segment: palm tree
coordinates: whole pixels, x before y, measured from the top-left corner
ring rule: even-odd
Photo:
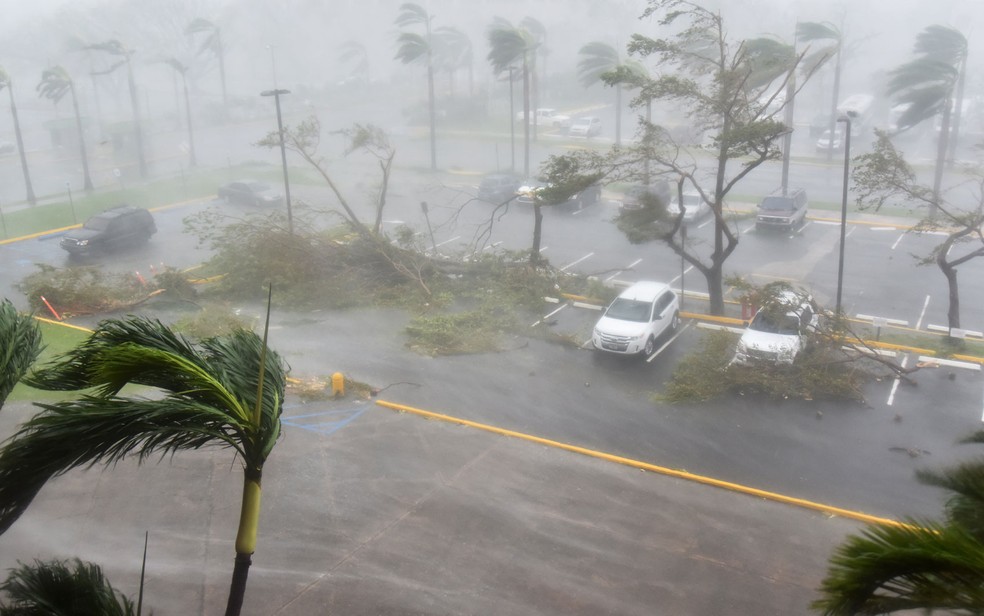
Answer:
[[[189,166],[194,167],[197,165],[195,147],[193,125],[187,81],[187,72],[189,67],[175,58],[171,57],[164,61],[175,70],[181,76],[186,112],[186,118],[188,130],[189,142]]]
[[[114,39],[101,43],[87,45],[85,49],[99,50],[122,58],[107,69],[97,74],[108,74],[122,66],[126,66],[130,98],[133,114],[134,134],[137,150],[139,169],[142,178],[147,178],[147,168],[144,151],[142,127],[138,97],[132,66],[132,56],[134,52],[118,40]]]
[[[881,614],[904,610],[922,609],[929,611],[936,609],[975,614],[984,613],[984,476],[984,461],[975,460],[939,472],[919,471],[916,477],[923,483],[942,488],[950,493],[943,522],[910,523],[884,527],[869,526],[861,535],[849,538],[832,556],[827,575],[820,588],[823,597],[814,603],[814,607],[827,615]],[[984,431],[978,431],[961,442],[967,443],[984,443]]]
[[[227,107],[228,104],[224,60],[224,51],[221,36],[221,31],[219,27],[213,23],[203,18],[196,18],[189,23],[185,30],[185,34],[190,35],[201,33],[207,34],[200,47],[198,53],[201,54],[207,51],[213,53],[218,60],[222,92],[223,108]]]
[[[84,190],[88,192],[93,191],[93,184],[91,180],[83,129],[74,82],[62,66],[54,66],[43,71],[41,80],[36,89],[41,97],[47,98],[57,104],[64,97],[66,93],[70,93],[76,122],[76,126],[84,177]]]
[[[437,59],[439,63],[449,74],[451,97],[454,97],[454,75],[460,68],[464,67],[468,70],[469,88],[469,95],[473,94],[473,48],[470,38],[459,29],[451,27],[440,27],[435,30],[434,39],[437,44]]]
[[[41,350],[41,335],[37,324],[31,316],[20,314],[9,300],[5,299],[0,303],[0,408],[20,379],[25,375],[38,356]]]
[[[339,59],[342,63],[348,63],[354,60],[354,64],[349,74],[359,76],[368,80],[369,68],[369,59],[368,52],[364,44],[355,40],[349,40],[339,46],[339,50],[340,54]]]
[[[523,81],[524,137],[524,175],[528,177],[530,173],[530,124],[529,120],[531,111],[530,88],[530,77],[532,57],[536,44],[531,34],[523,28],[515,28],[506,21],[496,18],[487,32],[490,49],[487,58],[490,62],[496,75],[506,71],[517,62],[521,64]],[[509,121],[515,121],[514,117]]]
[[[811,73],[831,59],[834,59],[834,78],[833,93],[829,124],[829,130],[831,135],[836,133],[837,108],[839,103],[843,42],[843,37],[840,29],[830,22],[799,22],[796,26],[796,37],[797,41],[808,43],[819,41],[827,43],[804,58],[804,69]],[[833,148],[828,148],[827,155],[828,162],[832,159]]]
[[[436,116],[434,86],[434,69],[433,46],[431,32],[431,17],[423,7],[412,3],[401,4],[395,23],[401,27],[423,24],[425,35],[409,32],[401,32],[398,38],[398,50],[395,57],[405,64],[422,63],[426,65],[428,84],[428,98],[430,133],[431,159],[431,170],[436,172]]]
[[[896,98],[896,104],[908,106],[897,122],[902,131],[933,117],[940,116],[941,121],[933,188],[933,201],[930,205],[929,216],[935,218],[948,153],[952,159],[957,137],[967,57],[967,39],[957,30],[941,26],[929,26],[917,36],[915,51],[919,57],[897,68],[890,73],[888,93]]]
[[[65,615],[133,616],[139,613],[132,601],[115,590],[97,565],[76,560],[71,562],[57,561],[46,562],[36,561],[31,565],[20,563],[18,567],[11,570],[7,579],[0,587],[0,591],[7,593],[8,606],[0,605],[0,615],[26,615],[30,614]]]
[[[526,34],[531,41],[532,52],[530,56],[531,96],[531,107],[534,111],[541,106],[541,94],[545,85],[546,60],[548,53],[546,45],[546,38],[547,30],[543,23],[532,17],[527,16],[520,21],[519,26]],[[534,113],[533,122],[533,140],[537,142],[538,130],[537,117]]]
[[[76,468],[101,463],[109,466],[132,454],[142,461],[157,454],[165,455],[212,445],[232,448],[243,462],[244,482],[235,561],[226,614],[232,616],[240,614],[252,555],[255,550],[263,467],[279,436],[287,367],[279,355],[267,348],[266,339],[244,330],[202,341],[195,346],[159,322],[138,316],[121,320],[105,320],[87,340],[54,363],[34,371],[24,381],[38,389],[87,392],[80,399],[40,405],[42,411],[20,427],[0,451],[0,533],[5,532],[23,512],[48,480]],[[150,398],[119,395],[122,388],[129,383],[157,389],[161,395]]]
[[[11,110],[15,133],[15,137],[19,153],[23,176],[24,176],[28,203],[34,205],[37,201],[34,193],[26,158],[22,135],[19,122],[17,110],[14,98],[12,81],[9,75],[0,66],[0,90],[7,89],[9,93]]]
[[[615,71],[619,71],[623,68],[631,73],[643,75],[647,72],[644,66],[640,63],[630,59],[622,60],[617,50],[607,43],[595,41],[584,45],[579,52],[582,57],[578,64],[578,73],[579,79],[585,88],[603,80],[602,75]],[[619,79],[614,85],[616,93],[615,116],[616,146],[621,145],[621,128],[622,94],[623,83],[628,83],[628,79]]]

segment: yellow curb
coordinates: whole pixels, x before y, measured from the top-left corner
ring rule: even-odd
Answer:
[[[3,240],[0,240],[0,245],[4,245],[24,240],[33,239],[47,235],[51,235],[73,229],[80,228],[82,224],[75,224],[69,226],[58,228],[16,237]]]
[[[825,514],[839,516],[867,523],[887,526],[908,527],[906,524],[893,520],[771,492],[687,472],[668,468],[584,448],[505,429],[381,400],[377,400],[376,404],[389,409],[414,414],[423,417],[471,427],[496,434],[512,437],[632,467],[707,485],[820,512]]]
[[[57,325],[83,331],[91,334],[93,330],[84,327],[71,324],[42,317],[38,316],[34,316],[33,318],[38,321],[48,324]]]

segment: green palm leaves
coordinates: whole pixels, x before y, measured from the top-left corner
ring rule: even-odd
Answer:
[[[233,448],[241,456],[248,476],[258,477],[280,433],[280,416],[286,383],[285,364],[278,354],[266,350],[263,341],[251,332],[244,331],[203,341],[196,347],[157,321],[134,317],[124,320],[104,322],[84,343],[52,365],[41,368],[25,380],[34,387],[51,390],[86,390],[86,394],[77,400],[40,405],[43,410],[15,433],[0,453],[0,534],[18,518],[47,480],[77,467],[113,463],[133,453],[141,459],[216,444]],[[146,397],[119,395],[125,384],[153,387],[156,391]],[[262,367],[264,388],[258,387]]]
[[[17,383],[27,372],[38,356],[41,350],[41,335],[36,323],[30,316],[19,314],[10,301],[5,299],[0,305],[0,407]]]
[[[9,599],[8,604],[0,607],[0,615],[7,616],[42,614],[56,616],[132,616],[138,613],[129,599],[115,591],[98,566],[76,560],[69,562],[58,561],[48,562],[35,561],[33,565],[21,564],[10,572],[9,577],[0,587]]]

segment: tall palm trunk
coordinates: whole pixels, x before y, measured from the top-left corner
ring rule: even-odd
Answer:
[[[530,177],[530,123],[531,114],[530,103],[530,78],[528,61],[527,56],[528,52],[524,52],[523,57],[523,86],[524,108],[524,177]],[[532,120],[535,122],[535,115]]]
[[[947,96],[943,103],[940,133],[938,140],[937,159],[935,168],[932,200],[929,206],[928,215],[929,219],[935,219],[937,215],[938,204],[940,197],[950,133],[952,98]]]
[[[182,80],[184,99],[188,130],[189,144],[189,166],[193,167],[197,166],[195,145],[189,94],[186,76],[182,71],[180,75]]]
[[[126,61],[129,90],[133,112],[134,130],[134,134],[137,150],[139,169],[141,178],[147,178],[147,166],[144,153],[143,136],[142,125],[137,92],[132,67],[131,60],[128,55]]]
[[[619,82],[616,86],[616,98],[615,121],[615,145],[620,147],[621,143],[622,99],[622,88]]]
[[[429,108],[430,140],[430,148],[431,170],[435,172],[437,168],[436,161],[436,120],[434,80],[434,72],[430,50],[427,51],[427,68],[428,86]]]
[[[26,187],[26,193],[28,204],[35,205],[37,201],[33,188],[27,163],[25,150],[16,105],[14,99],[12,83],[8,81],[7,86],[10,98],[11,110],[15,133],[15,137],[20,155],[20,160]]]
[[[88,192],[93,191],[93,184],[91,180],[83,129],[81,119],[74,83],[70,81],[69,85],[76,122],[77,133],[84,176],[84,190]]]
[[[967,55],[964,55],[960,62],[959,69],[959,74],[957,83],[953,117],[952,124],[952,137],[949,139],[947,160],[948,166],[952,167],[955,161],[956,153],[956,149],[960,135],[960,128],[964,96]]]
[[[243,604],[247,581],[252,555],[255,551],[261,500],[261,482],[262,474],[261,470],[247,468],[245,472],[240,521],[235,545],[236,553],[234,568],[225,616],[239,616]]]

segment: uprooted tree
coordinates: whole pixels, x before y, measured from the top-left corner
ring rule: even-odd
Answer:
[[[872,152],[854,158],[855,165],[852,176],[857,194],[858,209],[880,210],[886,203],[900,204],[921,212],[923,216],[912,232],[943,232],[947,235],[929,254],[919,259],[921,265],[935,263],[948,282],[948,325],[950,329],[960,328],[960,309],[958,279],[958,267],[984,254],[984,169],[968,170],[968,185],[957,186],[941,193],[933,187],[920,184],[902,153],[895,149],[888,135],[879,131],[876,143]]]

